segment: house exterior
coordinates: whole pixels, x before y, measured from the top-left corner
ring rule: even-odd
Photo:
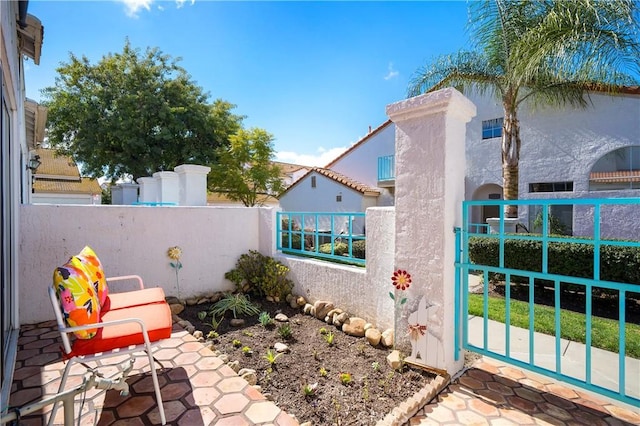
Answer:
[[[590,106],[585,109],[569,107],[557,108],[529,108],[524,104],[519,111],[522,139],[519,181],[519,199],[633,197],[640,197],[640,87],[628,87],[615,96],[593,91],[588,94]],[[503,110],[500,101],[492,97],[468,94],[469,99],[477,106],[477,115],[467,124],[466,149],[465,200],[490,200],[502,198],[501,136]],[[355,181],[370,189],[369,195],[379,191],[379,196],[372,195],[365,201],[365,194],[358,195],[360,202],[352,202],[347,206],[355,211],[364,211],[367,207],[393,205],[394,182],[395,124],[388,120],[326,166],[326,170],[344,175],[344,181]],[[330,195],[349,188],[345,183],[331,186],[313,187],[311,179],[318,174],[310,172],[281,196],[280,203],[284,211],[315,211],[333,212],[348,211],[346,204],[336,202]],[[555,206],[550,213],[563,223],[568,233],[588,236],[591,225],[581,222],[582,214],[568,206]],[[474,223],[486,223],[487,218],[499,216],[498,206],[477,206],[472,209],[471,218]],[[640,212],[630,211],[622,214],[629,219],[629,224],[616,224],[617,230],[608,230],[608,235],[614,237],[629,237],[628,228],[640,218]],[[535,206],[519,210],[519,222],[531,230],[538,212]],[[316,203],[321,199],[327,203]]]
[[[19,266],[19,248],[20,204],[31,202],[31,172],[28,168],[37,137],[38,109],[27,109],[24,87],[24,62],[27,57],[37,65],[39,63],[43,36],[43,26],[37,18],[27,13],[28,1],[0,2],[0,77],[2,81],[0,97],[0,227],[1,240],[0,299],[2,306],[0,318],[2,329],[0,340],[0,406],[3,410],[7,407],[16,354],[19,320],[18,312]]]
[[[38,148],[34,152],[41,163],[33,175],[32,203],[65,204],[101,204],[101,194],[102,190],[97,180],[81,176],[77,165],[70,157],[56,154],[54,150],[42,148]]]

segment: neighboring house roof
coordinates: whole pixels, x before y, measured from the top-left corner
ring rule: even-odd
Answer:
[[[34,183],[33,188],[35,193],[59,193],[82,194],[101,194],[101,188],[97,181],[98,180],[87,178],[80,178],[80,181],[53,180],[37,179]]]
[[[39,156],[41,164],[36,171],[34,178],[33,189],[35,193],[42,193],[97,194],[101,194],[101,187],[96,179],[81,177],[77,165],[70,157],[56,154],[56,152],[51,149],[40,148],[35,150],[35,154]]]
[[[307,170],[311,167],[296,164],[274,161],[272,161],[272,163],[280,168],[282,173],[285,174],[293,173],[302,169],[307,169]]]
[[[80,175],[79,170],[75,162],[70,157],[63,155],[59,155],[52,149],[39,148],[35,150],[35,154],[39,156],[41,164],[36,171],[35,178],[45,178],[50,179],[55,177],[72,178],[79,179]]]
[[[341,159],[346,156],[359,146],[366,142],[367,140],[375,135],[392,123],[393,122],[389,119],[375,129],[371,131],[366,135],[345,151],[340,155],[334,159],[328,164],[324,167],[327,169],[331,168],[336,163]]]
[[[242,205],[242,202],[229,199],[226,193],[218,192],[207,192],[207,204],[237,204]],[[260,204],[268,205],[277,204],[279,203],[278,199],[270,195],[262,194],[258,194],[258,200]]]
[[[349,188],[357,191],[365,195],[371,195],[376,196],[380,195],[380,189],[366,185],[356,181],[346,176],[329,169],[316,167],[313,167],[302,177],[283,192],[282,196],[305,179],[308,176],[315,172],[328,178]]]

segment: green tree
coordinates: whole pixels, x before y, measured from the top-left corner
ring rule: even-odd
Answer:
[[[581,0],[564,1],[554,0],[492,0],[472,3],[470,11],[471,36],[476,43],[474,50],[437,57],[432,63],[417,71],[410,84],[408,95],[412,96],[449,86],[460,87],[464,91],[495,95],[501,100],[504,111],[501,148],[504,199],[511,200],[518,199],[518,181],[521,141],[518,108],[526,101],[532,106],[560,106],[567,105],[585,107],[589,105],[587,90],[596,88],[603,91],[616,92],[623,85],[637,85],[640,72],[640,55],[639,28],[637,3],[632,0],[611,0],[603,1]],[[517,217],[517,206],[507,206],[505,212],[508,217]]]
[[[233,104],[217,99],[213,104],[206,103],[208,96],[190,78],[187,72],[171,57],[163,54],[156,48],[149,48],[143,53],[131,47],[127,39],[122,53],[108,54],[94,65],[85,57],[79,58],[71,53],[68,62],[60,65],[54,86],[43,89],[44,103],[48,108],[48,134],[50,144],[60,152],[71,156],[82,166],[83,175],[115,179],[130,175],[134,178],[148,176],[157,171],[170,170],[180,164],[191,163],[207,165],[215,163],[215,149],[228,143],[228,137],[239,129],[243,117],[232,114]]]
[[[222,147],[217,151],[218,163],[212,167],[209,177],[209,191],[223,193],[230,199],[241,202],[249,207],[263,204],[269,196],[277,197],[284,187],[280,168],[271,162],[274,152],[272,143],[273,139],[272,135],[261,129],[253,128],[249,130],[241,129],[234,135],[230,137],[230,146]]]

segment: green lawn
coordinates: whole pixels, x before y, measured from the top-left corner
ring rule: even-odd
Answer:
[[[591,346],[617,353],[619,345],[618,341],[619,331],[618,321],[592,316],[591,320],[592,332]],[[560,320],[561,338],[585,344],[586,326],[586,318],[584,314],[561,309]],[[550,335],[555,335],[555,312],[554,308],[542,305],[534,305],[534,325],[535,331]],[[511,299],[510,305],[510,322],[512,326],[529,329],[529,303]],[[640,359],[640,325],[626,323],[626,355],[631,357]],[[496,297],[489,297],[488,304],[488,319],[505,323],[505,299]],[[469,315],[483,316],[483,294],[469,294]]]

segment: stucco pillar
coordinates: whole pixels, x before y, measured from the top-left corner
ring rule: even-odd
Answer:
[[[177,173],[169,171],[155,172],[153,176],[158,183],[158,197],[157,201],[161,203],[172,203],[177,205],[179,202],[179,190],[178,177]]]
[[[131,205],[138,201],[138,185],[134,183],[120,183],[115,186],[111,188],[112,198],[112,205]]]
[[[408,290],[396,293],[396,301],[406,296],[407,302],[400,309],[396,309],[396,346],[404,352],[411,349],[411,343],[407,334],[409,314],[417,310],[420,299],[424,296],[430,313],[426,325],[431,343],[426,354],[422,354],[424,363],[433,367],[447,370],[451,375],[462,368],[464,360],[454,361],[454,277],[455,240],[454,227],[461,226],[461,204],[464,198],[465,184],[465,141],[466,125],[476,113],[475,105],[455,89],[448,88],[402,101],[387,106],[386,113],[396,125],[396,207],[395,268],[405,270],[411,274],[412,282]]]
[[[179,204],[183,206],[207,206],[207,175],[212,168],[206,166],[186,164],[174,167],[174,171],[178,174],[179,186]]]
[[[139,202],[144,203],[153,203],[158,202],[158,183],[156,179],[152,177],[141,177],[137,179],[137,183],[140,185],[139,198]]]

